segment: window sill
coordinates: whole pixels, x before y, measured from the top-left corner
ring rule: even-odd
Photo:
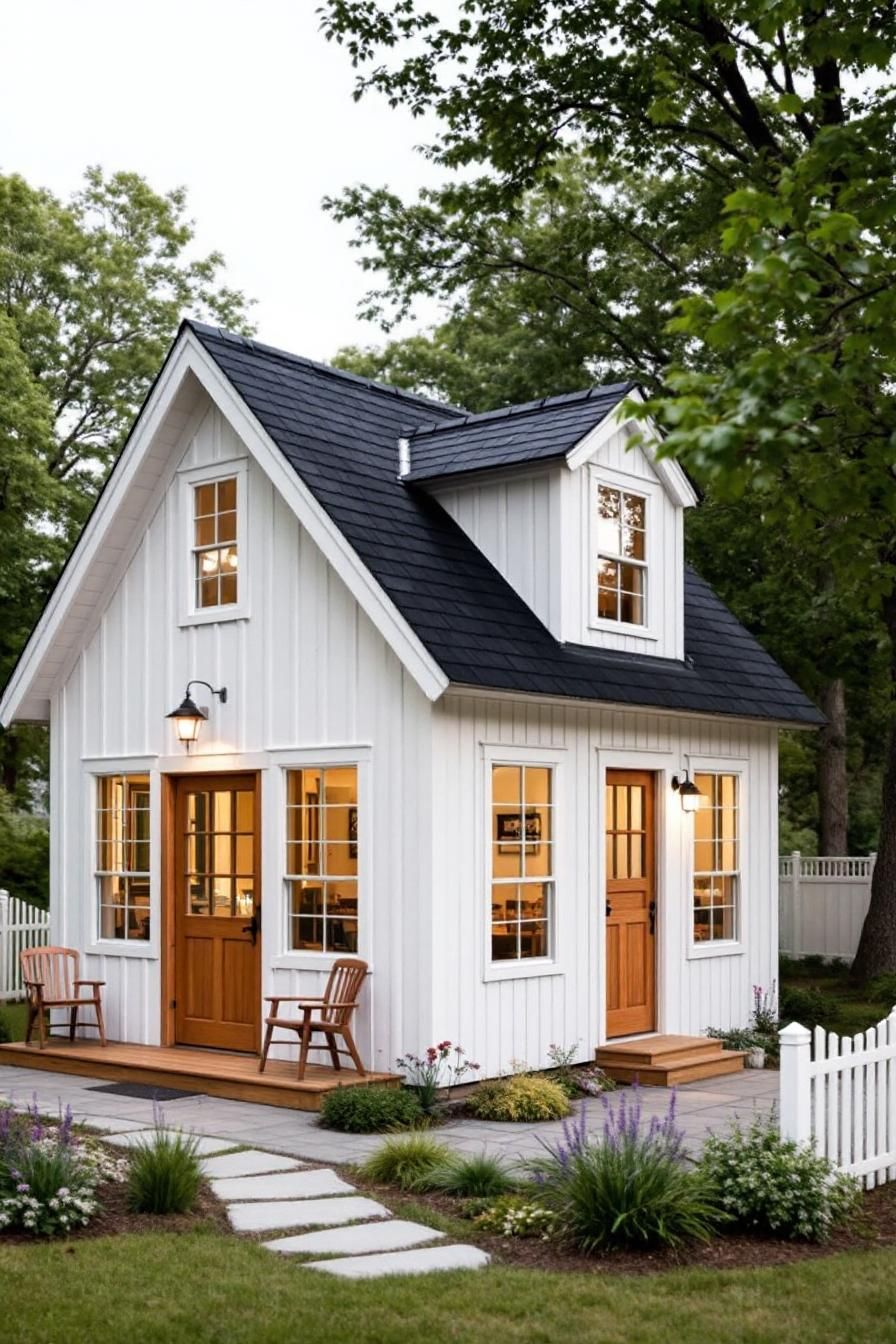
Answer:
[[[746,949],[741,942],[724,941],[701,944],[690,944],[687,953],[687,960],[699,960],[716,957],[745,955]]]
[[[159,948],[153,941],[125,940],[109,939],[95,941],[85,948],[85,955],[92,956],[116,956],[147,960],[159,960]]]
[[[628,636],[658,643],[659,635],[651,628],[620,621],[592,619],[588,623],[588,630],[599,633],[611,633]]]
[[[362,953],[326,952],[297,951],[282,953],[270,959],[269,966],[273,969],[299,971],[304,970],[328,973],[337,959],[348,956],[361,957]],[[367,974],[371,973],[372,969],[369,965]]]
[[[485,983],[492,982],[533,978],[549,976],[563,976],[566,969],[555,960],[544,958],[523,958],[505,962],[487,962],[481,978]]]
[[[217,623],[224,623],[245,620],[249,620],[249,610],[244,606],[238,606],[233,608],[212,608],[202,611],[190,612],[182,614],[178,622],[179,628]]]

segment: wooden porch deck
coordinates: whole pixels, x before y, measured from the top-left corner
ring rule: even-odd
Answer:
[[[110,1042],[104,1049],[97,1041],[52,1039],[43,1049],[21,1042],[0,1044],[0,1065],[46,1070],[107,1080],[175,1088],[207,1095],[305,1111],[319,1111],[323,1095],[338,1087],[373,1083],[398,1087],[402,1080],[398,1075],[372,1072],[360,1077],[351,1067],[338,1071],[329,1066],[308,1064],[304,1080],[296,1080],[296,1063],[269,1059],[264,1074],[258,1072],[258,1056],[186,1047],[159,1047]]]

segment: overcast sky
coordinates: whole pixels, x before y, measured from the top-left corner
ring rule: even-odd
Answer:
[[[138,171],[159,191],[185,184],[202,250],[221,249],[227,262],[227,281],[258,300],[254,316],[260,339],[324,360],[345,343],[380,343],[379,329],[356,319],[357,300],[370,285],[349,245],[350,232],[321,211],[320,198],[358,180],[387,185],[407,196],[435,176],[415,147],[433,129],[372,96],[355,105],[350,95],[355,78],[346,53],[320,36],[315,0],[23,0],[0,0],[0,33],[5,61],[0,91],[0,171],[18,173],[64,197],[77,187],[86,164]],[[430,320],[438,314],[432,307],[419,315]]]

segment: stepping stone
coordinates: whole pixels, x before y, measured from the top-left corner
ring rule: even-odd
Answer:
[[[298,1199],[331,1195],[344,1195],[354,1193],[355,1188],[343,1180],[330,1169],[296,1171],[213,1180],[212,1184],[213,1191],[217,1197],[224,1201]]]
[[[391,1221],[357,1225],[307,1233],[263,1243],[266,1249],[285,1254],[329,1254],[347,1256],[404,1249],[443,1238],[445,1234],[417,1223],[396,1219]]]
[[[489,1264],[490,1256],[476,1247],[464,1245],[451,1245],[417,1249],[310,1262],[304,1267],[350,1279],[363,1279],[394,1275],[422,1274],[439,1271],[483,1269]]]
[[[391,1216],[390,1211],[375,1201],[364,1197],[337,1197],[333,1198],[246,1203],[239,1203],[228,1206],[227,1214],[232,1227],[237,1231],[253,1232],[296,1227],[334,1226],[370,1218],[387,1218]]]
[[[279,1156],[258,1150],[250,1149],[204,1159],[201,1164],[204,1175],[211,1179],[251,1176],[271,1172],[294,1170],[306,1165],[292,1158]]]
[[[195,1140],[196,1151],[199,1156],[206,1156],[222,1152],[236,1146],[233,1140],[217,1139],[204,1136],[193,1135],[188,1132],[169,1129],[160,1131],[144,1129],[104,1137],[103,1142],[123,1147],[131,1147],[139,1143],[152,1142],[158,1132],[172,1138],[181,1135]]]

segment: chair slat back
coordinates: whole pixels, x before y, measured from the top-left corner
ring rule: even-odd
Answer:
[[[367,973],[368,965],[364,960],[352,958],[341,958],[334,961],[325,990],[321,1019],[337,1026],[342,1026],[349,1022]],[[341,1008],[331,1008],[327,1006],[332,1003],[344,1003],[350,1006]]]
[[[50,946],[21,950],[20,957],[23,977],[25,981],[42,983],[44,1001],[73,998],[75,994],[74,981],[79,978],[79,953],[74,949]]]

